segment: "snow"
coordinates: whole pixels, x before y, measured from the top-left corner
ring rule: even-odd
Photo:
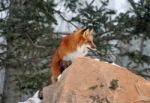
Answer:
[[[7,15],[7,11],[8,12],[6,9],[5,11],[1,11],[0,14],[0,18],[4,19]]]
[[[41,98],[40,100],[38,96],[39,92],[38,90],[34,95],[34,96],[28,99],[27,101],[23,102],[17,102],[20,103],[41,103]]]
[[[127,12],[125,11],[129,10],[130,5],[129,4],[127,0],[110,0],[109,3],[108,8],[112,9],[118,12],[116,13],[118,14],[122,12]]]
[[[62,75],[61,73],[58,77],[58,82],[62,76]]]
[[[150,40],[146,40],[144,43],[145,47],[143,51],[143,54],[146,55],[150,56]]]
[[[140,48],[142,40],[143,39],[139,38],[134,39],[134,36],[130,43],[130,48],[129,46],[130,50],[129,48],[130,52],[137,51],[141,51],[141,48]],[[135,46],[135,44],[136,44],[136,45]]]
[[[101,60],[97,58],[93,58],[95,59],[94,60],[99,61]]]
[[[118,67],[122,67],[121,66],[113,62],[114,63],[110,63],[113,65]]]

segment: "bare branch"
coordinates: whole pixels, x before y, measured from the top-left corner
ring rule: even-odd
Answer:
[[[9,8],[9,6],[5,7],[5,4],[2,2],[4,1],[0,2],[0,7],[1,5],[0,12],[10,9]]]
[[[45,47],[46,46],[36,45],[31,38],[28,33],[25,33],[26,36],[33,46],[37,48],[47,48]]]
[[[135,2],[132,0],[128,0],[130,4],[134,10],[138,17],[142,18],[135,5]]]
[[[92,5],[95,1],[96,0],[92,0],[89,5]]]
[[[56,11],[56,10],[54,11],[65,21],[69,23],[75,27],[75,28],[79,29],[78,26],[77,27],[74,23],[73,24],[71,20],[67,20],[62,14],[60,11]]]

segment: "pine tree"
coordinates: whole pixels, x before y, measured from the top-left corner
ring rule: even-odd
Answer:
[[[116,27],[117,30],[121,32],[120,39],[120,40],[124,46],[119,46],[120,50],[120,54],[118,54],[122,57],[117,59],[129,58],[128,59],[125,66],[126,66],[132,71],[148,79],[150,78],[149,72],[150,68],[149,64],[150,62],[150,55],[148,52],[149,50],[148,45],[150,37],[149,33],[150,31],[148,28],[150,27],[150,20],[148,16],[150,16],[150,2],[147,0],[139,0],[137,3],[132,0],[128,0],[132,8],[132,9],[123,14],[123,13],[118,16],[116,20],[117,20],[118,24]],[[137,41],[134,43],[133,45],[133,41]],[[123,64],[123,60],[121,61],[122,63],[120,64]]]
[[[3,63],[2,63],[5,67],[6,72],[3,101],[5,103],[15,103],[19,101],[22,95],[19,91],[29,93],[41,88],[43,87],[41,86],[47,85],[50,81],[49,65],[51,56],[51,54],[54,48],[52,47],[56,45],[57,41],[52,38],[53,29],[52,24],[56,23],[56,21],[54,17],[54,8],[55,6],[53,0],[35,0],[37,1],[29,0],[12,0],[10,1],[9,2],[9,10],[7,18],[5,19],[5,23],[3,29],[2,27],[3,33],[2,31],[3,36],[6,40],[7,46],[6,44],[7,49],[6,54],[5,52],[6,57],[3,61]]]

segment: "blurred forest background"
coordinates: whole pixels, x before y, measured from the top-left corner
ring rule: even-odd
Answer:
[[[114,62],[129,69],[131,71],[149,80],[150,78],[150,0],[126,0],[128,5],[128,9],[123,12],[119,12],[111,8],[113,4],[109,8],[110,0],[1,0],[0,3],[0,103],[16,103],[19,101],[23,101],[25,100],[36,91],[41,88],[50,84],[50,66],[51,57],[55,50],[58,45],[61,35],[67,34],[81,27],[86,27],[93,28],[95,32],[94,38],[98,49],[101,53],[97,57],[103,60],[113,61]]]

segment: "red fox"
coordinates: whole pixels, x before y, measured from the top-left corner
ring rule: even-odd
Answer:
[[[61,66],[59,65],[65,61],[72,61],[76,58],[80,57],[84,57],[88,52],[88,48],[95,49],[96,49],[96,46],[93,41],[93,30],[85,29],[79,29],[79,30],[74,32],[67,36],[62,39],[60,44],[56,51],[55,52],[52,58],[51,68],[52,78],[51,78],[53,83],[57,81],[58,77],[63,71],[62,69],[61,71]]]

